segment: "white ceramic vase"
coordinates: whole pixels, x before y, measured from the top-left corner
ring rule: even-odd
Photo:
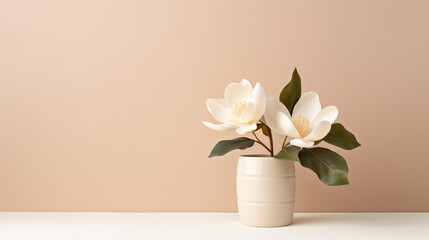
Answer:
[[[295,193],[295,170],[293,161],[289,161],[279,160],[268,156],[258,155],[250,155],[246,156],[240,156],[237,169],[237,198],[239,215],[241,223],[248,226],[261,227],[276,227],[290,225],[292,222],[294,209]]]

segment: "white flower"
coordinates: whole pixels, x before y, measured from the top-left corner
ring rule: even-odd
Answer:
[[[267,98],[267,105],[265,115],[265,119],[269,127],[281,134],[295,138],[289,142],[290,144],[300,147],[310,147],[314,145],[314,142],[324,138],[329,132],[331,128],[331,124],[335,121],[338,115],[338,109],[334,106],[328,106],[322,110],[318,95],[314,92],[307,92],[301,96],[294,108],[292,116],[290,114],[288,110],[279,100],[272,98]]]
[[[206,126],[214,130],[221,131],[236,129],[236,132],[240,135],[254,131],[257,127],[257,123],[264,114],[266,105],[266,95],[264,90],[260,83],[256,84],[254,90],[248,80],[243,79],[240,83],[232,83],[227,86],[225,90],[224,97],[226,99],[207,99],[206,104],[209,111],[215,119],[222,124],[215,124],[203,121],[202,123]]]

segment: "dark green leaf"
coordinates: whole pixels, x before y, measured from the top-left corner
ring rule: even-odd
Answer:
[[[298,73],[296,68],[295,67],[292,77],[291,81],[284,87],[280,94],[279,100],[286,106],[290,113],[292,113],[293,109],[293,108],[299,99],[301,95],[301,79]]]
[[[298,154],[301,148],[294,146],[289,146],[283,149],[276,155],[273,157],[281,160],[294,161],[299,161],[299,159]]]
[[[331,129],[327,136],[324,137],[323,140],[333,145],[340,147],[344,149],[349,150],[359,147],[361,145],[353,134],[345,129],[344,126],[339,123],[336,123],[332,124]]]
[[[348,184],[348,167],[346,162],[344,158],[338,154],[326,148],[317,147],[315,148],[303,148],[299,153],[299,157],[301,165],[314,171],[322,182],[328,185],[332,186]]]
[[[262,131],[264,135],[269,137],[271,134],[271,130],[268,126],[264,124],[262,127]]]
[[[212,157],[225,155],[227,153],[233,150],[238,149],[244,150],[245,149],[253,146],[255,141],[255,140],[244,137],[234,139],[230,140],[223,140],[217,143],[211,152],[208,158]]]
[[[271,129],[263,122],[257,124],[257,128],[254,130],[255,132],[259,130],[260,129],[262,129],[262,131],[264,135],[269,137],[271,133]]]

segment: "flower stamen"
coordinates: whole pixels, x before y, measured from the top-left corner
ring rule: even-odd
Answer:
[[[245,101],[239,101],[234,104],[234,112],[237,117],[240,117],[243,112],[246,108],[248,103]]]
[[[310,124],[310,120],[306,117],[299,114],[292,118],[292,122],[301,137],[304,137],[308,135],[307,130]]]

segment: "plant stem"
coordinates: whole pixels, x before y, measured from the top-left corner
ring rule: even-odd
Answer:
[[[271,156],[273,156],[272,150],[269,149],[257,136],[253,131],[252,133],[256,139],[256,142],[260,144],[268,151],[269,151]]]
[[[282,146],[282,149],[285,148],[286,140],[287,140],[287,136],[285,136]]]
[[[270,129],[269,132],[270,147],[271,149],[270,154],[272,158],[274,156],[273,151],[274,153],[273,141],[272,132],[270,128],[268,129]]]
[[[269,133],[268,135],[270,143],[270,148],[269,153],[270,151],[270,156],[272,157],[274,156],[273,152],[274,154],[273,139],[272,132],[271,128],[262,121],[260,120],[259,122],[268,129],[268,133]]]

